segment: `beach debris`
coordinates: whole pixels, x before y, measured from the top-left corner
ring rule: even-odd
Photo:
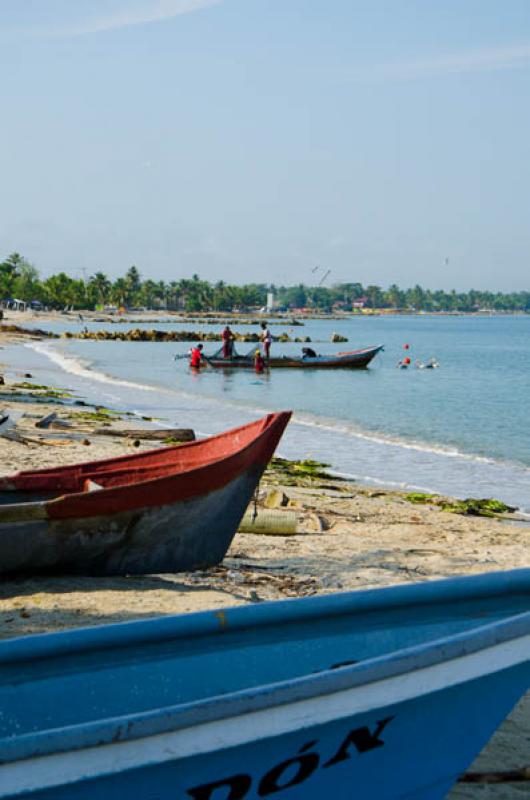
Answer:
[[[460,500],[439,495],[415,492],[404,495],[404,499],[412,503],[419,504],[426,504],[438,507],[443,511],[459,514],[476,516],[495,517],[517,511],[517,507],[510,506],[501,501],[491,498],[468,498]]]
[[[81,444],[86,446],[90,446],[91,444],[90,440],[87,438],[86,438],[81,441]]]
[[[201,573],[191,573],[194,577],[193,583],[201,583],[204,579],[209,583],[213,580],[220,580],[226,585],[235,584],[240,592],[243,589],[255,590],[259,587],[291,597],[298,597],[316,594],[320,587],[320,581],[315,577],[302,577],[291,574],[276,575],[266,571],[268,565],[248,564],[240,564],[231,566],[220,566]]]
[[[264,507],[270,509],[275,509],[289,505],[289,498],[283,491],[276,489],[270,489],[267,493],[263,502]]]
[[[6,436],[6,438],[12,438],[17,437],[20,435],[12,430],[23,415],[23,412],[10,409],[0,410],[0,436]]]
[[[5,385],[5,380],[3,376],[4,375],[0,375],[0,385]]]
[[[303,519],[304,532],[311,533],[322,533],[325,531],[330,529],[331,525],[329,521],[323,516],[314,512],[306,512]]]
[[[57,420],[52,421],[51,426],[50,424],[51,429],[56,430],[62,430],[71,429],[72,425],[65,420],[59,419],[55,419]]]
[[[459,782],[469,783],[488,784],[506,783],[530,781],[530,767],[521,767],[523,768],[503,771],[485,772],[467,772],[461,775],[458,779]]]
[[[94,435],[113,436],[135,439],[159,441],[169,444],[175,443],[190,442],[195,440],[195,435],[193,429],[183,428],[152,429],[117,429],[99,428],[94,431]]]
[[[51,424],[57,420],[57,414],[55,411],[46,415],[40,419],[35,423],[35,427],[43,429],[48,428]]]
[[[298,515],[294,512],[273,510],[268,509],[259,511],[255,516],[253,506],[245,514],[239,526],[239,532],[244,533],[267,535],[295,535],[297,532]]]

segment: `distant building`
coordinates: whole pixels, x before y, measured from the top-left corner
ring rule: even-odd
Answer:
[[[368,301],[368,297],[364,296],[357,298],[352,301],[352,308],[357,308],[362,309],[366,307]]]
[[[25,311],[27,306],[26,301],[20,299],[14,298],[4,298],[1,303],[4,308],[17,311]]]
[[[273,310],[274,308],[275,303],[274,294],[273,292],[268,292],[267,295],[267,299],[266,308],[269,312]]]

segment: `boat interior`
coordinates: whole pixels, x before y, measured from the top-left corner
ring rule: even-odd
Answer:
[[[0,505],[40,502],[53,499],[63,495],[131,485],[154,479],[192,471],[229,457],[248,446],[266,429],[269,417],[207,439],[142,452],[131,455],[68,466],[21,472],[14,476],[0,479]]]
[[[374,660],[393,656],[407,649],[425,645],[523,614],[530,627],[530,583],[529,579],[514,592],[476,596],[432,599],[428,602],[400,602],[380,607],[360,607],[356,598],[367,593],[346,593],[328,610],[325,597],[265,604],[255,607],[171,617],[0,642],[0,739],[94,721],[210,700],[245,690],[341,670],[366,669]],[[91,702],[78,703],[78,696],[89,697]],[[16,703],[10,702],[16,684]]]

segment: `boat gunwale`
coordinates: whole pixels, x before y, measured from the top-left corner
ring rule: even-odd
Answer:
[[[272,356],[264,362],[266,367],[327,367],[331,368],[349,363],[353,356],[358,356],[360,361],[362,356],[371,356],[364,366],[367,366],[377,353],[384,349],[384,345],[378,345],[357,350],[326,354],[309,357],[282,355],[284,356]],[[251,356],[244,355],[226,359],[214,356],[205,357],[206,362],[214,368],[254,367],[254,362]]]
[[[127,742],[250,714],[335,694],[388,680],[478,654],[482,651],[530,637],[530,611],[514,615],[447,636],[388,653],[351,665],[253,687],[186,703],[25,734],[16,737],[0,739],[1,748],[0,765],[94,747]],[[488,675],[510,667],[502,666],[492,670],[489,662],[484,667]],[[418,690],[417,696],[428,694],[432,691],[428,686]]]
[[[404,608],[467,600],[507,596],[513,594],[530,594],[530,567],[512,570],[457,577],[371,589],[366,589],[300,598],[267,601],[257,604],[171,615],[163,615],[146,620],[134,620],[62,631],[46,632],[0,640],[0,666],[30,658],[35,659],[69,655],[108,648],[116,649],[133,645],[160,643],[179,638],[196,637],[267,627],[339,616],[383,610],[396,610]]]
[[[262,430],[248,444],[252,443],[270,427],[274,419],[287,414],[291,415],[293,411],[280,411],[278,412],[271,412],[260,418],[212,436],[180,444],[170,445],[164,448],[156,447],[136,453],[129,454],[107,458],[81,462],[54,467],[47,467],[37,470],[24,470],[14,473],[0,476],[0,491],[2,481],[8,482],[13,479],[47,475],[54,476],[61,473],[71,471],[85,466],[96,467],[115,464],[120,465],[134,464],[146,460],[151,456],[163,452],[167,454],[187,452],[191,449],[202,448],[224,438],[230,438],[253,426],[257,426],[262,422]],[[17,491],[16,487],[13,491]]]
[[[0,534],[4,525],[35,520],[48,520],[52,518],[48,511],[61,506],[66,501],[71,502],[78,498],[91,496],[96,506],[101,498],[107,499],[111,492],[116,495],[137,490],[149,484],[154,488],[162,481],[184,478],[191,473],[196,473],[199,481],[202,470],[218,469],[222,464],[235,457],[244,457],[246,453],[271,432],[272,426],[288,413],[290,419],[291,412],[279,412],[269,414],[259,420],[218,435],[223,436],[251,426],[260,422],[264,423],[262,429],[241,448],[234,446],[231,451],[205,461],[199,465],[193,465],[178,471],[173,471],[179,464],[167,464],[167,472],[156,477],[146,478],[121,485],[108,487],[102,486],[95,492],[79,491],[65,492],[47,500],[0,504]],[[154,507],[164,507],[182,502],[182,498],[176,497],[173,502],[165,503]],[[210,442],[218,436],[189,443],[190,444],[204,444]],[[148,510],[149,506],[136,505],[133,510],[137,512]],[[198,491],[197,495],[207,494],[209,490],[205,486],[204,490]],[[152,453],[161,452],[163,448],[146,451]],[[111,476],[114,472],[110,470],[100,474]],[[234,478],[229,476],[224,485],[228,484]],[[153,466],[153,470],[160,469],[160,465]],[[98,462],[81,462],[85,465]],[[71,465],[73,471],[79,465]],[[82,519],[91,518],[80,515]],[[13,493],[17,493],[16,488]]]

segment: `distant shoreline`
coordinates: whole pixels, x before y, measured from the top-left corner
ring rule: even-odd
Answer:
[[[508,317],[530,317],[530,312],[517,310],[511,311],[480,311],[474,312],[428,311],[397,311],[385,309],[365,310],[357,312],[313,313],[295,311],[282,313],[272,311],[267,313],[255,312],[217,312],[213,311],[195,312],[172,311],[160,309],[132,310],[121,313],[81,309],[73,311],[61,311],[5,310],[0,326],[9,324],[22,325],[29,322],[33,324],[48,322],[67,321],[78,323],[87,322],[98,322],[112,324],[180,323],[185,324],[189,322],[209,325],[235,322],[247,325],[258,325],[265,319],[272,325],[280,325],[303,326],[305,321],[321,320],[338,322],[359,319],[407,317],[491,318]]]

